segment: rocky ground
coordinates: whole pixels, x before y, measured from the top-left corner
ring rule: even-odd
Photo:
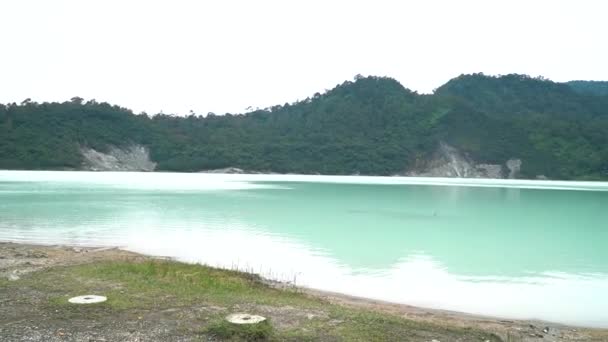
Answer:
[[[608,341],[608,331],[571,327],[540,322],[503,320],[374,301],[318,291],[290,288],[278,289],[282,284],[269,285],[250,275],[160,260],[112,248],[86,248],[59,246],[40,246],[0,243],[0,341],[202,341],[263,339],[281,341],[496,341]],[[223,323],[223,317],[233,312],[252,312],[269,318],[269,330],[256,335],[240,335],[231,333]],[[79,306],[66,302],[71,296],[92,293],[107,295],[108,301],[102,304]]]

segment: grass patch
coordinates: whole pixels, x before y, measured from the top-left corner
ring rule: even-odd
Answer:
[[[124,299],[135,298],[139,301],[135,304],[127,300],[116,302],[109,301],[111,305],[128,307],[132,305],[137,306],[156,305],[160,301],[169,301],[181,305],[188,305],[201,302],[209,302],[225,306],[230,306],[243,303],[276,305],[285,304],[312,305],[314,301],[304,299],[301,295],[290,291],[283,291],[271,288],[262,283],[258,276],[235,271],[224,270],[203,266],[167,261],[150,261],[142,263],[105,263],[78,267],[73,270],[78,276],[89,279],[107,280],[120,285],[113,291],[116,298]]]
[[[268,320],[255,324],[245,324],[241,325],[233,324],[223,319],[212,322],[204,331],[204,332],[223,339],[238,341],[269,341],[273,335],[273,329],[271,324]]]

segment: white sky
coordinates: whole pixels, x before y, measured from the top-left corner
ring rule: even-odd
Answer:
[[[295,101],[332,87],[358,74],[394,77],[408,88],[422,92],[429,92],[461,73],[483,72],[487,74],[525,73],[534,76],[542,75],[556,81],[579,79],[608,80],[608,0],[521,0],[317,1],[250,1],[149,1],[95,1],[1,0],[0,12],[0,103],[19,102],[29,97],[37,101],[63,101],[75,96],[109,102],[139,111],[186,114],[191,110],[199,114],[207,113],[244,112],[247,106],[263,107]]]

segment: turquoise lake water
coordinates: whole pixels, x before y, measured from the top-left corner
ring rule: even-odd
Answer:
[[[256,272],[266,277],[320,289],[414,305],[510,318],[533,318],[586,326],[608,327],[608,183],[411,178],[147,173],[117,173],[0,171],[0,240],[34,243],[103,246],[116,246],[142,253],[175,257],[181,260]]]

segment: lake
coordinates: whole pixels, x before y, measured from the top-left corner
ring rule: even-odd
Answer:
[[[298,285],[412,305],[509,318],[540,319],[583,326],[608,327],[608,183],[387,177],[147,173],[18,171],[0,171],[0,240],[26,243],[115,246],[151,255],[171,256],[180,260],[254,272],[271,279],[294,282]]]

